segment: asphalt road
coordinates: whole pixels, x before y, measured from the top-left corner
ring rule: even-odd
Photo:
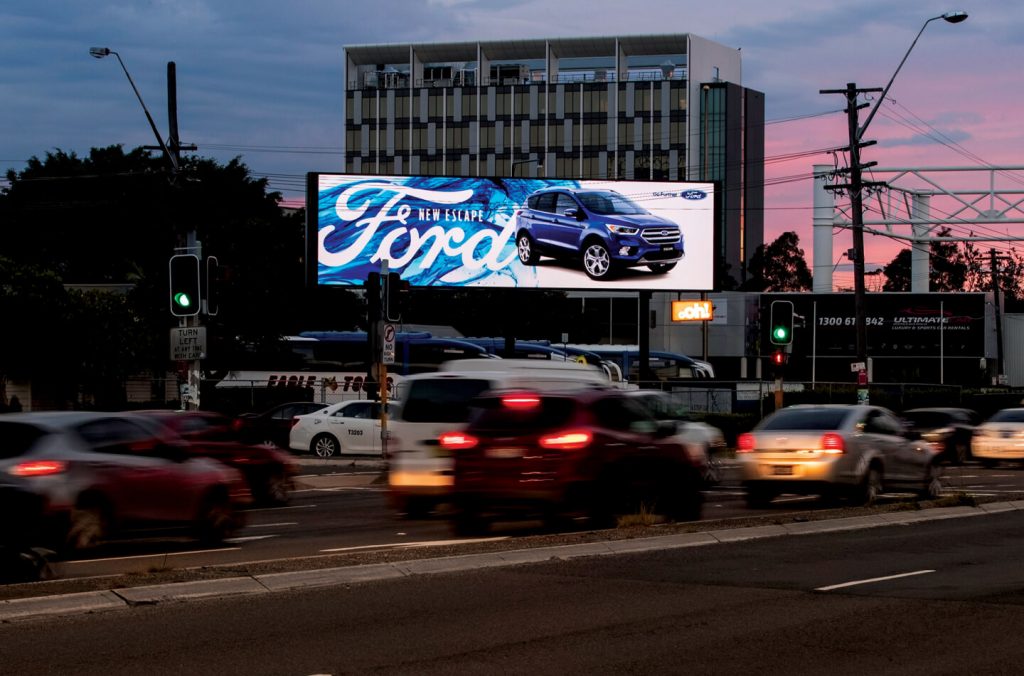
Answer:
[[[1018,674],[1024,659],[1024,582],[1020,511],[826,534],[785,537],[431,575],[337,587],[131,608],[118,612],[43,619],[0,626],[0,657],[6,674],[336,674],[355,673],[436,674],[750,673],[767,674]]]
[[[472,540],[454,538],[448,521],[442,516],[424,520],[401,520],[386,504],[386,487],[377,470],[348,466],[351,461],[319,462],[304,465],[304,476],[290,506],[249,511],[247,527],[232,541],[220,548],[200,548],[193,541],[180,538],[154,538],[111,543],[82,558],[54,563],[54,571],[60,580],[214,566],[222,566],[296,558],[326,556],[340,553],[425,546],[440,543],[449,544]],[[826,509],[815,497],[781,496],[766,510],[750,510],[743,501],[743,493],[735,478],[727,474],[723,484],[706,493],[703,520],[743,519],[755,515],[787,515]],[[992,469],[969,466],[948,468],[945,480],[950,489],[984,497],[1007,497],[1024,495],[1024,469],[1009,466]],[[540,524],[531,522],[499,523],[488,537],[515,538],[540,533]],[[885,501],[904,500],[907,496],[896,494],[884,496]]]

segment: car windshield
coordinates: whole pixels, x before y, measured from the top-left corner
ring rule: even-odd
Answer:
[[[831,430],[840,429],[845,418],[851,413],[847,409],[788,409],[783,410],[764,420],[756,429],[761,430]]]
[[[952,416],[947,413],[935,411],[908,411],[903,414],[903,418],[909,422],[914,428],[925,429],[942,427],[952,422]]]
[[[464,422],[468,419],[470,402],[477,396],[491,387],[489,381],[483,379],[467,378],[461,379],[426,379],[409,383],[402,405],[402,420],[409,422],[428,422],[451,423]]]
[[[1007,409],[995,413],[989,420],[989,422],[1024,422],[1024,409]]]
[[[0,423],[0,459],[19,457],[29,451],[37,440],[45,433],[35,426],[11,422]]]
[[[552,430],[568,423],[572,417],[576,403],[573,399],[565,397],[540,397],[534,406],[520,407],[507,405],[505,396],[489,396],[477,400],[474,404],[470,425],[473,431],[479,433],[521,436]]]
[[[588,192],[584,193],[577,193],[577,197],[589,211],[601,215],[635,215],[648,213],[645,209],[620,194],[612,192]]]

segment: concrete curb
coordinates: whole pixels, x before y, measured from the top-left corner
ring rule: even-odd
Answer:
[[[354,584],[400,578],[577,558],[701,546],[777,537],[827,533],[977,516],[1024,510],[1024,501],[1009,501],[970,507],[939,508],[797,523],[718,530],[603,542],[556,546],[378,564],[289,572],[61,595],[0,601],[0,622],[5,623],[43,617],[100,612],[136,606],[218,597]]]

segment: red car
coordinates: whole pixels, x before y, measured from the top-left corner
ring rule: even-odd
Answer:
[[[4,439],[0,462],[0,493],[21,496],[22,503],[33,507],[25,513],[3,515],[7,521],[34,518],[34,526],[15,534],[20,546],[43,546],[70,552],[93,548],[109,538],[159,530],[180,529],[213,544],[232,536],[245,521],[240,510],[251,504],[251,494],[240,472],[210,458],[191,455],[186,442],[150,418],[130,413],[59,412],[8,413],[0,416],[0,439]]]
[[[510,513],[531,514],[550,521],[581,513],[603,525],[610,525],[618,515],[636,513],[643,508],[679,520],[699,519],[702,503],[700,470],[675,437],[676,425],[670,421],[658,422],[644,407],[618,390],[598,388],[563,393],[495,392],[481,396],[474,403],[473,417],[465,428],[441,435],[440,446],[454,454],[455,531],[463,535],[484,531],[493,517]]]
[[[237,442],[232,420],[218,413],[201,411],[146,410],[137,413],[157,420],[189,443],[190,453],[216,459],[240,471],[245,478],[257,503],[264,505],[277,505],[288,504],[298,466],[290,455],[270,446]]]

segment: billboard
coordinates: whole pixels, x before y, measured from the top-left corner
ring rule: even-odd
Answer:
[[[713,183],[503,178],[350,175],[310,173],[308,191],[307,228],[311,281],[320,286],[362,286],[369,272],[379,272],[383,261],[413,287],[711,291],[714,277],[713,247],[716,197]]]

